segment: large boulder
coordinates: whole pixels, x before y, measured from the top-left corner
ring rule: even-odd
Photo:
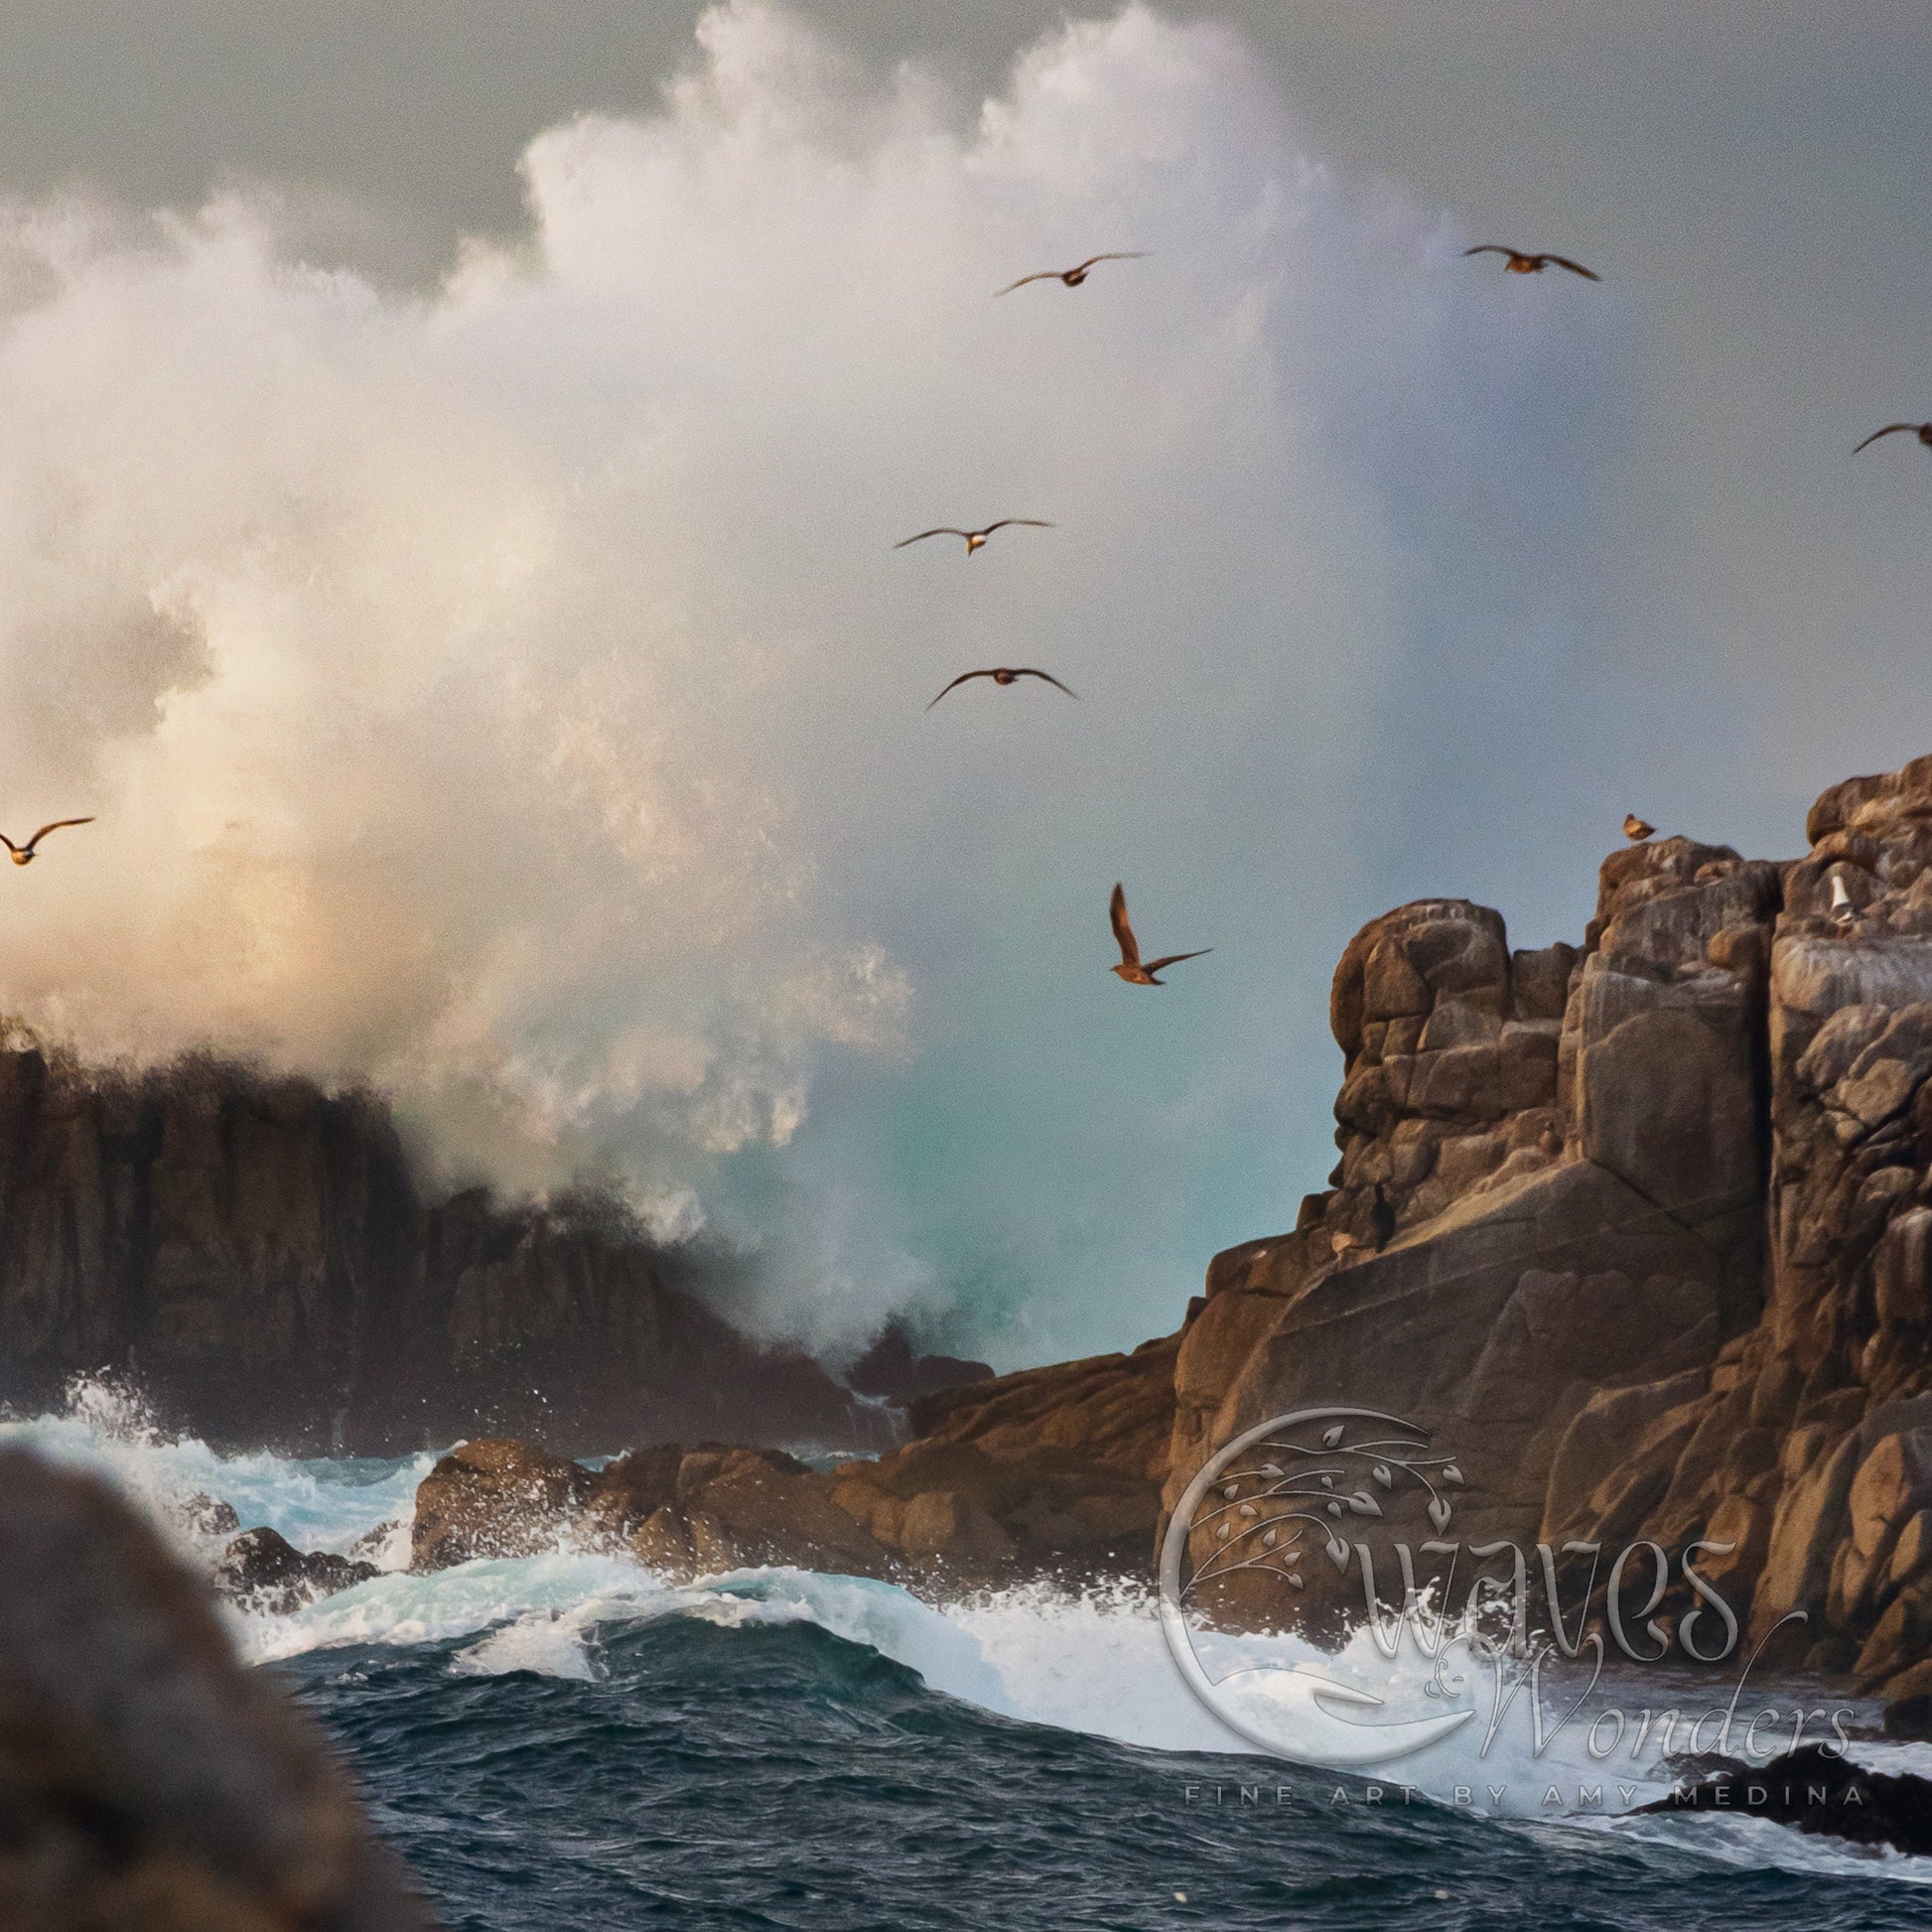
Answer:
[[[300,1926],[335,1932],[414,1932],[430,1923],[393,1862],[372,1837],[330,1747],[263,1675],[241,1666],[200,1587],[125,1504],[92,1479],[15,1450],[0,1451],[0,1921],[13,1928],[141,1927],[143,1932],[285,1932]]]
[[[263,1526],[232,1538],[215,1564],[212,1581],[215,1588],[245,1610],[284,1616],[318,1599],[373,1578],[379,1573],[373,1563],[327,1553],[305,1553],[293,1547],[279,1532]]]

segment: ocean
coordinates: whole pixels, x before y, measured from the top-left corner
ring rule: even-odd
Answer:
[[[119,1394],[83,1386],[64,1414],[0,1424],[0,1436],[104,1473],[152,1512],[187,1556],[206,1563],[215,1550],[182,1525],[181,1500],[213,1495],[304,1548],[375,1550],[384,1575],[287,1617],[228,1615],[241,1649],[309,1711],[348,1757],[378,1829],[407,1863],[448,1926],[471,1932],[616,1932],[616,1928],[937,1928],[1371,1927],[1411,1914],[1443,1928],[1919,1928],[1932,1910],[1932,1863],[1740,1817],[1635,1815],[1669,1785],[1663,1766],[1593,1757],[1577,1724],[1537,1746],[1521,1725],[1484,1737],[1480,1722],[1406,1761],[1403,1778],[1319,1770],[1252,1751],[1189,1694],[1168,1655],[1151,1600],[1141,1592],[1015,1588],[936,1606],[891,1585],[774,1568],[679,1587],[622,1558],[567,1553],[405,1574],[412,1491],[434,1458],[296,1460],[166,1438]],[[1932,1747],[1862,1743],[1854,1754],[1876,1769],[1932,1772]],[[1304,1661],[1311,1654],[1281,1639],[1252,1645],[1256,1663]],[[1623,1701],[1672,1688],[1624,1683]],[[1349,1655],[1321,1665],[1346,1678]]]

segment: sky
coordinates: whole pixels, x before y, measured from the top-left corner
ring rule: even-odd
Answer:
[[[1283,1228],[1332,1161],[1327,977],[1350,931],[1408,897],[1462,894],[1502,908],[1518,945],[1579,937],[1623,811],[1765,857],[1795,852],[1816,791],[1928,749],[1920,591],[1932,473],[1908,438],[1849,454],[1879,423],[1932,414],[1923,339],[1932,13],[1918,5],[1366,0],[1075,11],[1031,6],[482,4],[14,4],[0,20],[0,522],[8,820],[101,811],[26,874],[0,944],[0,1000],[92,1054],[155,1057],[201,1040],[393,1092],[439,1173],[537,1188],[604,1173],[671,1228],[706,1224],[766,1254],[748,1319],[838,1352],[900,1308],[928,1339],[1012,1365],[1171,1328],[1215,1248]],[[1149,948],[1215,947],[1156,994],[1107,978],[1106,892],[1119,877]],[[1566,250],[1605,278],[1509,278],[1458,253],[1475,240]],[[958,668],[1042,661],[1081,695],[977,685],[920,709]],[[973,557],[900,534],[1000,514],[1051,516]],[[1074,291],[993,288],[1105,246],[1146,249]]]

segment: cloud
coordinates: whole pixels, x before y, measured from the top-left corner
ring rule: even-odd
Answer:
[[[1502,754],[1527,717],[1601,706],[1585,672],[1602,446],[1617,393],[1610,299],[1472,272],[1452,223],[1319,167],[1238,38],[1138,8],[1048,35],[975,118],[917,71],[869,75],[784,10],[745,0],[705,16],[697,59],[650,111],[552,128],[523,157],[530,229],[515,245],[473,243],[434,297],[403,299],[292,258],[272,204],[225,198],[191,219],[23,203],[0,217],[1,824],[97,811],[8,886],[0,997],[91,1053],[154,1056],[205,1041],[390,1089],[458,1171],[540,1187],[602,1166],[668,1220],[704,1216],[768,1253],[753,1318],[835,1346],[906,1303],[941,1336],[1017,1356],[1169,1324],[1210,1248],[1290,1217],[1332,1080],[1314,1029],[1334,950],[1379,904],[1360,896],[1445,762]],[[1216,946],[1156,994],[1107,979],[1106,893],[1119,876],[1152,947]],[[1043,662],[1081,695],[977,684],[920,710],[963,667]],[[969,562],[951,545],[890,546],[915,528],[1037,514]],[[1105,247],[1147,250],[1081,288],[993,289]]]

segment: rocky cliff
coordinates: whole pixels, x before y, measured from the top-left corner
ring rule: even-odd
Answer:
[[[131,1078],[99,1075],[18,1039],[0,1051],[0,1402],[45,1407],[74,1373],[131,1370],[170,1421],[225,1442],[376,1451],[448,1441],[488,1429],[525,1431],[582,1450],[691,1436],[864,1447],[890,1439],[883,1420],[803,1355],[761,1347],[730,1328],[700,1299],[708,1279],[735,1265],[726,1254],[656,1245],[611,1204],[587,1200],[511,1209],[475,1190],[431,1206],[421,1199],[392,1121],[381,1102],[206,1059]]]
[[[1473,1542],[1716,1545],[1702,1566],[1760,1638],[1780,1623],[1784,1653],[1903,1697],[1932,1679],[1932,759],[1828,790],[1809,815],[1805,858],[1770,864],[1677,837],[1616,852],[1601,868],[1597,908],[1581,945],[1511,952],[1500,915],[1462,900],[1422,900],[1372,921],[1349,945],[1334,976],[1331,1020],[1345,1061],[1331,1188],[1305,1200],[1296,1230],[1219,1255],[1179,1341],[1168,1506],[1215,1449],[1257,1423],[1306,1407],[1344,1403],[1400,1414],[1453,1451],[1467,1485],[1457,1499],[1458,1535]],[[1236,1581],[1224,1607],[1258,1614],[1260,1586]],[[1686,1605],[1681,1583],[1662,1605],[1662,1628]]]

